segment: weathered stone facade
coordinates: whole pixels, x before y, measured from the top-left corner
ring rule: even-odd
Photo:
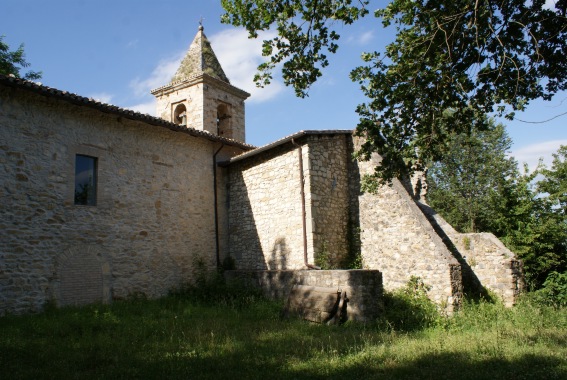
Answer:
[[[512,306],[525,287],[523,276],[522,262],[491,233],[458,233],[438,214],[425,204],[418,204],[429,218],[439,234],[453,250],[463,269],[464,282],[472,291],[481,292],[483,287],[493,292],[496,296],[500,297],[506,306]]]
[[[229,255],[236,259],[238,268],[262,270],[269,269],[299,269],[304,268],[302,234],[302,212],[299,183],[300,177],[297,164],[299,159],[298,152],[293,146],[285,146],[270,151],[264,156],[242,161],[229,167],[230,184],[229,201]],[[307,150],[303,151],[303,159],[306,160]],[[313,255],[311,251],[309,259],[313,262]]]
[[[46,301],[54,300],[61,305],[123,298],[135,293],[142,293],[150,297],[164,296],[171,288],[192,280],[195,260],[202,259],[210,269],[215,267],[215,230],[213,188],[213,154],[223,143],[102,112],[17,88],[0,87],[0,172],[2,176],[0,191],[0,313],[39,310]],[[96,206],[74,205],[74,167],[76,154],[85,154],[98,159],[98,190]],[[244,149],[229,145],[218,155],[235,154]]]
[[[215,55],[209,42],[204,34],[202,26],[199,30],[176,73],[168,84],[152,91],[157,101],[157,113],[160,117],[173,123],[208,132],[217,135],[243,142],[245,141],[245,113],[244,100],[249,97],[248,93],[231,85]]]
[[[385,289],[394,289],[404,286],[412,275],[420,277],[432,288],[429,293],[431,298],[438,303],[445,305],[450,309],[460,303],[463,291],[461,269],[459,264],[440,238],[408,192],[398,180],[394,179],[391,185],[381,186],[375,194],[364,193],[359,197],[361,241],[363,262],[366,268],[380,269],[383,273]],[[359,164],[361,175],[369,174],[377,164],[377,156],[373,159]]]
[[[377,164],[378,156],[362,164],[351,159],[357,142],[348,130],[302,131],[258,149],[244,143],[244,101],[249,94],[230,85],[200,28],[185,60],[170,84],[153,91],[158,100],[158,119],[19,79],[0,76],[0,314],[40,310],[47,301],[63,305],[104,302],[138,293],[154,298],[163,295],[173,288],[193,281],[198,261],[211,271],[227,257],[235,259],[237,269],[251,271],[281,271],[277,276],[264,272],[266,286],[287,286],[291,277],[307,286],[343,286],[353,272],[328,271],[316,272],[304,271],[318,263],[332,269],[343,267],[357,257],[365,270],[355,273],[362,288],[348,290],[353,294],[366,294],[357,305],[372,304],[372,291],[381,296],[382,282],[387,291],[404,285],[412,276],[419,276],[430,287],[429,297],[450,311],[460,303],[464,284],[490,288],[512,305],[522,287],[520,262],[491,234],[458,234],[397,180],[373,194],[361,192],[360,178]],[[96,178],[96,202],[88,206],[76,203],[77,156],[90,158]]]
[[[350,138],[350,132],[327,131],[300,135],[297,140],[288,138],[276,147],[257,154],[237,156],[229,162],[230,179],[229,222],[230,237],[229,254],[235,258],[241,269],[305,269],[304,243],[307,249],[307,263],[312,266],[320,255],[327,255],[331,266],[335,266],[348,252],[347,234],[349,211],[348,142]],[[305,220],[305,244],[303,238],[303,219],[301,186],[304,186]]]

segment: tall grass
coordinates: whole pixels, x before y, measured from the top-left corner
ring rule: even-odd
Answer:
[[[293,319],[280,319],[281,305],[240,290],[241,295],[211,296],[192,288],[159,300],[134,299],[107,305],[97,305],[78,308],[51,309],[41,314],[28,316],[7,316],[0,319],[0,377],[7,379],[99,379],[103,378],[162,379],[290,379],[362,378],[407,379],[567,379],[567,311],[524,302],[511,309],[485,302],[469,303],[452,318],[441,318],[408,329],[383,321],[365,325],[348,323],[342,326],[321,326]]]

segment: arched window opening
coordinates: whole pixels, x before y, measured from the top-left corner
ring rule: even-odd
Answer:
[[[217,133],[219,136],[223,136],[228,138],[232,138],[232,132],[230,128],[230,119],[231,117],[229,107],[227,104],[220,104],[217,108]]]
[[[186,126],[187,124],[187,115],[186,106],[183,104],[179,104],[175,107],[173,121],[174,123],[179,125]]]

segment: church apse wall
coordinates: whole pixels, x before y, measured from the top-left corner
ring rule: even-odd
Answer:
[[[230,254],[236,261],[238,269],[302,269],[306,267],[304,258],[301,183],[299,178],[303,178],[305,206],[307,261],[308,265],[322,264],[330,268],[338,268],[348,249],[347,234],[349,211],[348,161],[347,144],[350,134],[326,132],[301,133],[285,139],[270,149],[234,162],[229,165],[230,177],[229,228]],[[300,164],[303,170],[300,175]]]
[[[238,269],[264,270],[269,269],[298,269],[303,268],[302,210],[299,185],[300,177],[297,166],[298,158],[297,149],[290,144],[266,152],[232,164],[227,168],[230,172],[229,227],[229,255],[235,259]],[[307,152],[304,148],[303,159],[307,162]]]
[[[172,288],[193,280],[195,260],[202,259],[209,268],[214,266],[215,241],[212,162],[211,157],[220,144],[204,139],[108,114],[13,88],[0,87],[0,170],[2,177],[0,192],[0,313],[38,311],[47,302],[53,300],[60,305],[104,302],[138,293],[153,297],[164,295]],[[76,188],[76,170],[78,156],[94,166],[96,181],[83,183],[93,187],[80,194],[77,205]]]

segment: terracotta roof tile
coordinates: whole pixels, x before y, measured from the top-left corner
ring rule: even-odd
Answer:
[[[113,114],[132,120],[146,123],[152,125],[161,127],[214,141],[248,150],[254,149],[254,146],[234,140],[214,135],[208,132],[182,126],[167,121],[150,115],[108,104],[72,93],[45,86],[40,83],[33,82],[10,76],[0,75],[0,85],[8,87],[18,88],[52,98],[61,100],[73,104],[86,107],[97,110],[101,112]]]

